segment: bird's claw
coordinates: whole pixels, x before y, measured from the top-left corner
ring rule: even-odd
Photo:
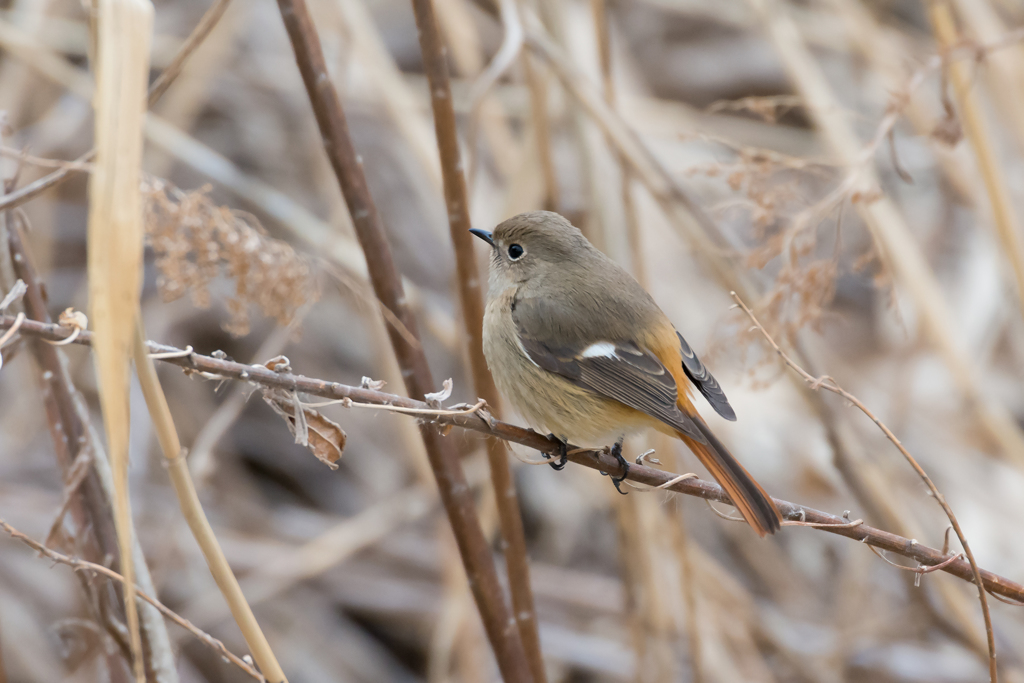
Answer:
[[[627,495],[628,491],[621,490],[621,484],[627,477],[630,465],[626,459],[622,456],[622,441],[620,440],[612,447],[610,453],[616,460],[622,469],[622,475],[618,477],[610,477],[613,484],[618,492],[623,495]],[[605,476],[609,476],[608,473],[601,471],[600,473]]]
[[[548,435],[548,438],[556,440],[559,444],[559,450],[560,454],[558,460],[547,463],[556,471],[561,471],[565,466],[567,462],[567,444],[552,433]],[[551,458],[550,454],[545,453],[544,455],[550,460]]]

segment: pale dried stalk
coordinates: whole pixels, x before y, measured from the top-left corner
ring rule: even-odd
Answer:
[[[947,73],[952,83],[964,131],[974,151],[990,201],[997,235],[1002,243],[1004,253],[1010,262],[1016,283],[1018,304],[1024,317],[1024,247],[1020,235],[1020,224],[1012,202],[1006,178],[997,158],[995,146],[977,96],[976,85],[971,76],[968,64],[962,61],[955,61],[947,65]],[[941,1],[928,3],[928,11],[938,43],[944,51],[954,46],[960,40],[949,5]],[[1004,96],[1019,92],[1015,82],[1006,82]],[[1005,51],[992,57],[1010,58],[1011,54]],[[1020,110],[1016,110],[1014,118],[1020,120]]]
[[[978,420],[1003,451],[1019,464],[1024,464],[1024,437],[1006,407],[992,400],[979,384],[980,373],[962,346],[952,314],[943,296],[936,276],[895,203],[881,191],[877,176],[871,167],[860,169],[853,189],[874,200],[857,202],[855,207],[867,226],[885,261],[893,271],[899,284],[906,288],[915,303],[931,341],[941,353],[958,389],[977,416]],[[761,18],[767,34],[795,86],[802,97],[817,127],[831,148],[839,164],[856,169],[862,152],[860,143],[845,115],[845,110],[803,40],[794,22],[776,0],[748,0]]]
[[[801,376],[812,389],[824,389],[841,396],[855,406],[879,427],[879,428],[900,452],[925,484],[948,518],[963,548],[973,574],[978,590],[986,631],[989,655],[990,676],[992,683],[997,683],[998,678],[994,635],[985,588],[977,562],[955,515],[943,496],[925,471],[890,429],[869,409],[855,396],[842,388],[835,380],[827,376],[816,378],[809,374],[786,354],[770,335],[753,313],[736,293],[732,291],[731,296],[747,315],[783,361],[788,366]],[[928,571],[942,568],[956,560],[955,556],[946,561],[929,567]]]
[[[183,514],[206,560],[211,573],[224,596],[254,658],[264,676],[272,683],[281,683],[287,680],[240,587],[220,546],[198,499],[167,401],[158,379],[153,361],[149,356],[142,327],[138,324],[133,339],[133,349],[138,377],[162,451],[166,459],[169,475]]]
[[[488,95],[499,79],[516,61],[523,44],[523,32],[516,0],[499,0],[501,9],[501,22],[505,33],[499,50],[485,69],[461,70],[465,74],[478,74],[472,85],[469,95],[469,127],[466,135],[468,163],[467,182],[471,188],[476,181],[479,157],[478,142],[480,125],[486,108],[488,130],[493,158],[505,177],[510,177],[518,166],[517,157],[518,150],[504,126],[498,127],[492,123],[504,120],[500,106]],[[437,6],[454,5],[453,2],[440,2]],[[452,31],[448,31],[451,36],[458,35]],[[440,23],[442,13],[438,11]]]
[[[159,110],[163,118],[185,129],[191,129],[209,104],[217,79],[221,77],[236,52],[241,25],[247,3],[237,3],[231,8],[229,0],[214,0],[168,66],[152,84],[150,90],[150,111],[154,110],[159,99]],[[167,178],[172,173],[173,161],[171,156],[158,150],[147,149],[146,170],[155,177]],[[173,78],[174,88],[168,87],[163,95],[157,92],[158,87],[172,78],[171,68],[175,68],[175,76],[185,71],[187,78]],[[195,52],[185,52],[191,46]],[[188,66],[184,61],[188,57]]]
[[[136,681],[144,683],[145,672],[135,592],[135,578],[128,479],[129,447],[129,357],[135,323],[139,313],[139,296],[142,278],[143,224],[140,190],[142,149],[143,102],[146,94],[153,9],[149,0],[97,0],[97,20],[95,121],[96,161],[89,188],[88,263],[90,314],[96,334],[95,357],[102,409],[113,474],[115,524],[119,544],[130,644]]]
[[[985,62],[990,92],[1003,120],[1016,139],[1018,149],[1024,151],[1024,119],[1020,115],[1024,108],[1024,46],[1018,45],[986,55]],[[1005,37],[1008,32],[1005,24],[989,0],[955,0],[956,13],[975,39],[982,43],[993,43]]]
[[[554,164],[550,125],[548,114],[548,81],[545,70],[534,63],[530,54],[524,51],[521,56],[525,79],[530,92],[530,108],[532,128],[536,137],[537,152],[539,156],[545,191],[543,208],[557,212],[560,206],[560,193],[557,175]]]
[[[676,677],[670,639],[670,612],[672,608],[666,592],[665,562],[661,558],[664,539],[654,531],[666,527],[661,508],[662,501],[650,496],[621,496],[611,487],[606,487],[605,495],[611,497],[611,505],[615,513],[619,550],[620,569],[625,597],[625,611],[636,662],[636,680],[667,683]]]
[[[690,670],[693,683],[704,683],[702,647],[702,639],[697,612],[696,568],[693,561],[690,540],[682,510],[682,499],[675,499],[676,519],[669,525],[672,541],[680,561],[680,569],[686,615],[685,625],[690,657]]]

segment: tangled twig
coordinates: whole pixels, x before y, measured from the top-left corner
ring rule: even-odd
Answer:
[[[786,365],[799,374],[813,390],[824,389],[842,397],[856,407],[878,426],[885,435],[901,453],[925,484],[948,518],[963,548],[977,587],[987,636],[990,659],[995,660],[995,646],[994,633],[984,583],[981,572],[966,538],[955,515],[943,496],[926,472],[890,429],[869,409],[855,396],[842,388],[833,378],[826,376],[816,378],[811,375],[788,356],[762,325],[753,312],[734,291],[730,293],[736,303],[746,314]],[[955,557],[942,563],[944,567],[954,561]]]

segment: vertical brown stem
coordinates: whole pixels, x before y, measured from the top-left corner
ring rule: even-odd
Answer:
[[[0,683],[7,683],[7,679],[6,670],[4,663],[3,650],[3,634],[1,629],[0,632]]]
[[[407,307],[403,287],[380,218],[368,189],[361,162],[354,149],[338,95],[328,75],[319,38],[304,0],[277,0],[329,159],[337,177],[367,261],[370,279],[377,297],[404,329],[391,325],[388,330],[409,394],[416,399],[436,389],[422,347],[418,342],[416,321]],[[420,429],[442,501],[453,530],[474,597],[503,678],[509,683],[532,680],[521,638],[499,583],[492,555],[477,517],[473,496],[455,452],[432,425],[422,424]]]
[[[468,351],[474,386],[478,395],[492,406],[498,406],[499,396],[482,350],[483,302],[479,272],[473,249],[466,182],[463,172],[448,69],[443,44],[431,0],[412,0],[418,31],[424,68],[429,84],[434,121],[440,156],[449,226],[456,258],[459,294],[468,341]],[[543,683],[546,679],[529,576],[529,569],[522,518],[504,445],[498,439],[488,438],[487,449],[492,481],[495,490],[514,613],[534,680]]]
[[[28,346],[41,373],[41,391],[60,469],[66,482],[81,451],[90,448],[88,430],[76,411],[74,389],[59,349],[39,339],[32,339]],[[120,558],[110,503],[95,468],[90,466],[88,472],[70,499],[67,511],[72,520],[77,547],[83,558],[103,563],[109,558]],[[26,283],[27,289],[23,302],[28,319],[51,323],[40,278],[24,242],[19,219],[8,220],[8,242],[15,275]],[[107,662],[112,676],[119,675],[126,680],[129,666],[128,654],[122,650],[123,659],[116,653],[107,654]],[[114,593],[100,591],[97,599],[109,601],[99,610],[99,614],[121,614],[123,608]]]

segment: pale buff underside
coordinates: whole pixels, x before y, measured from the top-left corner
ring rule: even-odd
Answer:
[[[654,418],[614,400],[601,397],[535,365],[529,358],[519,342],[511,312],[511,303],[515,295],[515,288],[509,288],[487,303],[482,347],[500,393],[533,428],[580,446],[602,447],[646,428],[654,428],[671,433],[675,432]]]

